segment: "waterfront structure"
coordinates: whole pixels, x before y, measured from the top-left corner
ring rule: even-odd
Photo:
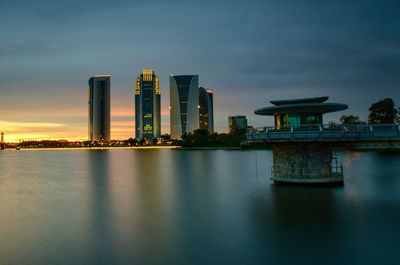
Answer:
[[[95,75],[89,79],[89,99],[88,103],[89,111],[89,126],[88,130],[89,136],[89,141],[110,141],[110,93],[111,75]]]
[[[159,78],[155,74],[154,70],[143,70],[137,79],[136,83],[135,94],[135,125],[136,139],[149,139],[159,138],[161,135],[161,98],[160,91]]]
[[[205,87],[200,87],[199,90],[199,128],[207,130],[211,135],[214,131],[214,124],[213,103],[213,90],[204,88]]]
[[[323,114],[330,112],[340,111],[348,108],[346,104],[332,103],[324,103],[329,97],[320,97],[316,98],[310,98],[290,100],[270,101],[274,106],[259,109],[254,112],[259,115],[275,116],[275,126],[269,127],[255,128],[246,135],[248,145],[258,144],[265,144],[272,147],[273,157],[273,166],[271,170],[272,180],[276,182],[312,184],[320,183],[338,184],[343,183],[343,168],[333,153],[336,148],[345,149],[382,149],[386,150],[391,149],[396,150],[400,149],[400,125],[396,124],[323,124]]]
[[[327,134],[322,138],[315,138],[315,135],[321,134],[323,125],[323,114],[347,109],[348,105],[336,103],[324,103],[329,97],[318,97],[316,98],[309,98],[289,100],[270,101],[274,106],[262,108],[255,111],[255,114],[271,116],[275,116],[275,126],[271,128],[266,127],[261,131],[252,131],[247,136],[247,140],[254,143],[260,133],[265,134],[266,138],[263,137],[261,141],[271,145],[273,154],[272,181],[279,183],[326,184],[343,184],[343,167],[337,161],[333,154],[333,150],[336,145],[336,135]]]
[[[234,131],[239,129],[246,130],[248,125],[246,116],[239,115],[237,116],[229,116],[228,119],[228,132],[231,133]]]
[[[199,84],[199,79],[198,75],[170,75],[170,115],[171,137],[173,139],[180,139],[183,134],[191,132],[199,128]]]

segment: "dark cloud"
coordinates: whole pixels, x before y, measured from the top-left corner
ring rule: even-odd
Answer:
[[[258,1],[68,1],[0,1],[0,91],[10,95],[26,90],[44,89],[58,91],[68,87],[75,93],[86,95],[86,83],[89,76],[95,73],[113,73],[112,87],[117,93],[130,95],[135,76],[144,68],[155,68],[161,79],[164,109],[168,106],[168,74],[195,73],[200,74],[200,83],[215,88],[217,115],[240,114],[252,115],[253,110],[266,104],[269,99],[330,95],[333,100],[350,104],[350,112],[366,116],[368,105],[381,98],[392,97],[400,105],[400,15],[400,3],[396,1],[320,1],[314,0],[294,1],[288,0]],[[260,125],[265,122],[264,117],[251,116],[251,120]],[[219,124],[220,129],[226,124]]]

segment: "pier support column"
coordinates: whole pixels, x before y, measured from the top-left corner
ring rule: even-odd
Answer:
[[[276,143],[272,144],[273,157],[272,180],[275,182],[289,183],[320,184],[325,183],[338,184],[343,183],[343,174],[341,165],[332,165],[332,147],[330,143],[320,142],[303,142],[287,143]]]

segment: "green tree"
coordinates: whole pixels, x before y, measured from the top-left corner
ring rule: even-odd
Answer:
[[[225,133],[220,134],[216,133],[210,134],[207,130],[203,129],[199,129],[191,133],[185,133],[182,137],[182,146],[189,147],[239,147],[241,140],[245,138],[245,130],[238,130],[230,134],[223,134]]]
[[[156,138],[152,139],[152,143],[153,145],[157,145],[158,144],[158,140],[159,139]]]
[[[386,98],[382,100],[372,104],[369,109],[369,111],[368,122],[372,124],[393,124],[397,117],[398,112],[395,106],[394,102],[392,98]]]
[[[340,119],[341,123],[344,124],[363,124],[366,122],[362,122],[359,117],[359,116],[350,115],[348,116],[343,115]]]
[[[339,126],[337,122],[331,120],[328,124],[328,127],[331,128],[338,128]]]
[[[132,138],[129,138],[127,141],[127,142],[129,146],[133,146],[137,145],[137,140]]]

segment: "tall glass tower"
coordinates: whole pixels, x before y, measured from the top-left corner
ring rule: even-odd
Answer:
[[[135,93],[135,121],[136,139],[152,139],[157,138],[161,136],[161,105],[159,80],[158,78],[153,70],[143,70],[139,77],[137,79]]]
[[[212,134],[214,130],[214,126],[213,107],[213,90],[204,88],[205,87],[200,87],[199,90],[199,125],[200,129],[203,129],[208,130],[209,133]]]
[[[110,85],[111,75],[96,75],[89,79],[89,127],[88,129],[89,137],[88,137],[90,141],[110,141]]]
[[[180,75],[176,76],[170,76],[170,99],[171,139],[180,139],[183,134],[191,132],[199,128],[199,80],[198,75]]]

